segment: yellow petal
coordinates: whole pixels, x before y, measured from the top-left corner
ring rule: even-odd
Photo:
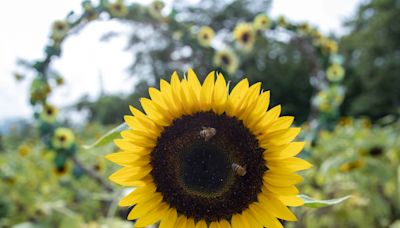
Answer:
[[[249,227],[253,228],[263,227],[263,226],[256,218],[251,212],[249,208],[248,208],[242,212],[242,221],[246,221],[249,225]]]
[[[304,205],[304,201],[302,199],[295,195],[290,196],[282,195],[277,195],[276,197],[284,204],[288,206],[300,206]]]
[[[245,217],[241,214],[234,214],[231,219],[231,222],[232,228],[251,228],[250,224],[248,222]]]
[[[187,112],[185,108],[182,103],[181,96],[181,91],[180,93],[181,87],[181,83],[179,79],[178,74],[175,72],[174,72],[171,77],[171,90],[172,96],[175,101],[176,106],[184,113],[186,114],[190,114],[191,113]]]
[[[197,222],[195,228],[207,228],[207,222],[206,224],[205,220],[201,220]]]
[[[265,133],[273,132],[276,131],[289,128],[293,122],[294,121],[294,117],[292,116],[283,116],[274,121],[270,127],[269,127]]]
[[[243,120],[246,114],[246,110],[254,110],[254,108],[257,103],[257,98],[259,97],[261,88],[261,83],[259,82],[254,84],[249,88],[245,97],[239,106],[238,110],[236,112],[238,113],[234,114],[241,120]]]
[[[222,228],[231,228],[231,225],[230,224],[227,220],[223,219],[219,221],[219,226]]]
[[[252,132],[256,135],[260,134],[266,131],[273,121],[279,117],[281,110],[281,106],[279,105],[277,105],[265,113],[261,119],[262,120],[256,121],[257,120],[252,121],[248,124],[248,128],[252,130]]]
[[[266,227],[277,228],[283,228],[283,226],[276,218],[271,215],[269,211],[265,210],[264,210],[263,206],[265,206],[258,203],[252,203],[249,207],[249,209],[253,215],[258,221],[258,222],[262,224]]]
[[[274,194],[287,195],[295,195],[299,194],[299,190],[294,186],[284,186],[286,187],[275,186],[268,183],[264,183],[264,185],[263,187],[267,190],[263,191],[269,193],[270,192]]]
[[[152,197],[156,190],[156,189],[155,185],[151,183],[144,186],[138,188],[134,190],[119,201],[119,206],[123,207],[127,206],[131,206],[138,202],[138,200],[143,199],[147,196],[148,196],[147,199]]]
[[[153,197],[146,201],[140,203],[135,206],[130,212],[127,219],[130,220],[136,219],[148,213],[155,208],[157,208],[161,206],[162,197],[161,194],[157,194],[156,192]]]
[[[198,99],[195,93],[189,85],[187,81],[188,80],[182,80],[181,85],[181,96],[183,105],[186,107],[189,113],[193,113],[199,111],[200,106],[199,103]]]
[[[193,218],[187,218],[186,227],[187,228],[195,228],[195,223]]]
[[[301,170],[305,170],[310,168],[313,166],[308,162],[306,161],[296,157],[292,157],[288,158],[279,160],[273,160],[267,161],[267,165],[269,169],[274,170],[274,169],[279,170],[285,170],[291,172],[296,172]]]
[[[112,181],[119,184],[123,185],[124,182],[128,180],[135,180],[140,179],[144,177],[151,172],[151,167],[149,166],[145,166],[143,167],[124,167],[119,170],[111,175],[109,178]]]
[[[250,124],[251,123],[259,122],[263,116],[266,112],[268,108],[270,100],[270,91],[265,91],[267,92],[263,92],[257,99],[257,101],[255,106],[253,110],[250,110],[250,109],[245,112],[247,112],[244,118],[244,122],[246,126]]]
[[[213,92],[214,90],[214,76],[215,72],[213,71],[209,73],[209,74],[206,78],[202,86],[200,93],[200,102],[201,110],[206,111],[210,110],[211,109]]]
[[[263,156],[265,160],[276,159],[281,159],[291,157],[293,157],[300,153],[301,151],[304,147],[305,143],[303,142],[291,142],[290,144],[279,147],[272,148],[268,148],[268,150],[264,152]]]
[[[288,129],[280,130],[273,132],[261,135],[262,136],[257,137],[259,141],[261,147],[266,149],[270,146],[275,146],[287,144],[294,140],[298,134],[299,134],[301,129],[299,128],[290,128]]]
[[[123,139],[115,139],[114,142],[118,148],[119,148],[125,152],[128,152],[139,155],[146,155],[151,153],[151,149],[135,145],[128,141]]]
[[[161,80],[160,83],[160,90],[162,93],[164,101],[168,107],[169,112],[176,118],[181,116],[183,114],[181,109],[180,106],[179,101],[175,100],[172,94],[172,89],[170,84],[164,80]]]
[[[106,156],[107,159],[119,165],[124,166],[128,166],[134,164],[135,161],[139,161],[139,160],[143,161],[147,161],[147,159],[150,163],[150,157],[149,155],[141,156],[138,155],[133,153],[127,152],[119,152],[117,153],[113,153]]]
[[[164,218],[163,217],[160,223],[159,228],[174,228],[177,218],[177,214],[176,209],[172,208],[170,208],[166,214]]]
[[[237,110],[240,104],[241,106],[242,102],[242,101],[245,97],[247,93],[249,87],[249,83],[247,79],[243,79],[235,86],[229,95],[226,105],[226,112],[228,116],[235,116]]]
[[[146,131],[153,136],[157,137],[159,135],[160,131],[160,129],[150,120],[145,116],[143,117],[125,115],[124,118],[125,121],[130,128],[135,130]]]
[[[293,173],[287,172],[281,173],[283,172],[274,172],[273,170],[269,170],[264,174],[263,179],[266,183],[267,183],[271,185],[282,187],[286,187],[294,185],[299,183],[303,181],[303,179],[300,175]]]
[[[150,212],[138,218],[135,224],[135,227],[145,227],[155,223],[165,216],[168,210],[168,205],[164,203],[162,203],[161,206],[154,209]]]
[[[161,106],[157,106],[156,103],[155,103],[150,100],[146,98],[142,98],[141,97],[140,102],[148,117],[156,124],[160,126],[166,126],[170,125],[171,118],[170,118],[164,114],[169,113],[165,110],[163,110]]]
[[[212,101],[212,107],[215,113],[219,114],[219,115],[223,113],[225,111],[225,107],[228,96],[228,94],[226,82],[222,74],[220,72],[219,74],[216,81]]]
[[[191,88],[192,88],[196,95],[199,101],[200,96],[201,86],[200,81],[199,81],[197,76],[194,71],[190,68],[189,67],[188,74],[188,81]]]
[[[219,228],[218,222],[216,221],[212,221],[209,226],[209,228]]]
[[[126,140],[138,146],[148,148],[152,148],[155,146],[156,142],[156,140],[154,139],[149,139],[151,138],[141,136],[134,133],[130,130],[126,130],[121,132],[121,136]]]
[[[290,221],[297,221],[297,218],[281,201],[270,194],[264,194],[262,193],[258,195],[258,199],[260,202],[262,207],[271,214],[279,218]]]
[[[179,216],[174,227],[179,228],[186,228],[187,219],[186,216],[182,215],[180,216]]]

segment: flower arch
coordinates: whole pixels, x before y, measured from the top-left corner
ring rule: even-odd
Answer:
[[[310,80],[311,85],[314,90],[310,120],[315,120],[319,112],[330,116],[336,114],[344,96],[344,87],[341,83],[345,73],[342,66],[343,58],[337,54],[338,46],[336,42],[321,33],[315,28],[306,23],[292,23],[282,16],[275,19],[270,18],[265,14],[258,14],[251,20],[237,24],[233,30],[228,32],[229,36],[225,36],[219,40],[219,45],[215,45],[215,41],[221,31],[217,31],[206,25],[192,25],[181,23],[176,18],[177,12],[173,8],[167,16],[163,14],[164,3],[157,0],[146,6],[139,3],[125,4],[123,0],[117,0],[113,2],[102,0],[96,5],[88,1],[82,1],[83,13],[79,15],[71,13],[64,19],[53,22],[49,43],[44,47],[45,57],[31,62],[23,61],[24,65],[36,75],[32,80],[30,91],[30,102],[33,108],[38,124],[42,140],[48,148],[55,152],[55,165],[57,170],[63,171],[68,160],[72,160],[77,167],[103,185],[106,190],[112,191],[111,187],[91,169],[84,166],[76,156],[77,147],[72,130],[64,127],[57,119],[57,108],[49,103],[47,99],[57,87],[63,84],[64,80],[51,65],[52,61],[60,56],[62,52],[62,43],[70,36],[77,33],[88,24],[100,18],[115,19],[162,25],[170,28],[172,38],[177,39],[186,45],[193,41],[204,51],[211,52],[214,58],[208,60],[220,71],[232,76],[239,69],[251,52],[257,39],[270,39],[268,32],[284,32],[295,38],[291,41],[299,43],[300,51],[309,58],[313,65]],[[120,130],[125,126],[121,126],[114,131]],[[226,30],[221,32],[227,34]],[[17,78],[22,75],[18,74]]]

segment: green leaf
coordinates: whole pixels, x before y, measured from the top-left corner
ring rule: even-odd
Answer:
[[[108,132],[92,144],[88,145],[83,145],[83,148],[86,149],[90,149],[98,147],[103,146],[109,143],[118,137],[119,137],[121,131],[129,129],[129,127],[126,123],[122,123],[124,124],[121,124],[110,131]]]
[[[302,194],[297,196],[304,200],[304,206],[312,208],[319,208],[333,205],[338,204],[350,198],[351,197],[350,195],[343,197],[334,199],[324,200],[320,200],[314,199],[306,195],[305,195]]]

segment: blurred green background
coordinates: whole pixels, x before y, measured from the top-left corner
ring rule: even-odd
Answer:
[[[129,113],[129,105],[139,106],[139,97],[148,97],[147,86],[158,86],[159,79],[168,79],[175,69],[181,76],[191,66],[202,79],[212,69],[223,72],[232,85],[245,75],[253,83],[261,80],[264,90],[271,90],[272,106],[282,104],[283,114],[296,116],[295,124],[304,128],[300,139],[307,140],[307,146],[301,156],[315,165],[311,170],[303,173],[305,180],[299,187],[301,192],[318,199],[336,198],[351,194],[350,199],[340,204],[316,209],[303,207],[294,209],[300,221],[293,223],[286,223],[286,227],[400,227],[400,22],[400,0],[371,0],[362,2],[352,17],[345,22],[346,33],[342,34],[321,34],[312,24],[291,21],[282,17],[270,17],[268,13],[271,4],[270,0],[256,1],[244,0],[232,1],[201,0],[195,4],[181,0],[166,5],[160,1],[145,4],[103,0],[98,2],[82,1],[83,13],[71,13],[64,19],[53,23],[48,42],[44,48],[44,58],[18,61],[18,72],[14,76],[17,82],[27,82],[28,99],[33,111],[33,118],[4,123],[0,135],[0,227],[131,227],[132,223],[125,220],[127,208],[118,208],[117,201],[128,191],[107,181],[107,176],[119,168],[104,159],[104,155],[117,150],[112,144],[86,149],[81,146],[92,143],[107,132],[123,122],[123,116]],[[111,19],[129,25],[127,49],[135,58],[128,67],[136,82],[130,93],[116,94],[102,93],[95,99],[83,95],[78,101],[57,107],[50,104],[49,99],[68,79],[68,75],[60,75],[51,61],[63,55],[63,43],[69,36],[78,34],[86,25],[96,20],[105,21]],[[101,38],[109,43],[118,35],[111,30]],[[236,33],[245,33],[249,29],[250,40],[234,37]],[[68,140],[64,145],[56,142],[61,136]],[[208,33],[203,26],[209,26],[215,35]],[[256,21],[257,17],[266,19],[265,24]],[[247,23],[242,30],[236,26]],[[206,32],[210,37],[204,38]]]

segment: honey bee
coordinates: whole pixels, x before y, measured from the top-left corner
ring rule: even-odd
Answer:
[[[232,168],[236,175],[241,176],[247,175],[245,174],[247,173],[246,168],[247,166],[246,165],[242,166],[239,165],[235,163],[233,163],[232,166]]]
[[[200,136],[206,141],[207,141],[213,137],[216,133],[216,129],[211,127],[202,127],[202,130],[200,132]]]

